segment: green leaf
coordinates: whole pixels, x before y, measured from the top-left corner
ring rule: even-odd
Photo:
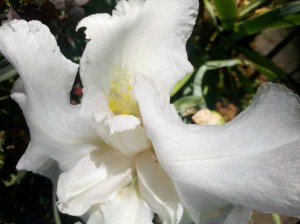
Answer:
[[[288,16],[281,21],[275,23],[270,26],[270,28],[283,28],[299,26],[300,24],[300,14],[296,14]]]
[[[243,17],[247,15],[247,14],[251,12],[270,0],[252,0],[249,4],[242,8],[239,12],[239,17]]]
[[[214,3],[218,16],[222,22],[224,26],[225,29],[231,29],[238,16],[238,11],[237,7],[236,0],[214,0]]]
[[[171,97],[173,96],[188,82],[191,77],[192,77],[193,73],[188,73],[190,74],[187,74],[176,84],[171,93]]]
[[[277,23],[281,23],[285,21],[288,17],[292,15],[300,12],[300,1],[294,1],[296,2],[289,3],[284,5],[280,7],[269,11],[261,15],[255,17],[251,19],[241,22],[235,24],[235,32],[232,36],[233,39],[236,40],[240,39],[246,36],[255,34],[267,28],[272,28],[273,25]]]
[[[240,64],[244,63],[239,59],[228,59],[226,60],[221,60],[209,61],[205,63],[206,66],[208,70],[209,70],[225,67],[230,67]]]
[[[0,82],[6,81],[7,80],[15,76],[16,74],[17,76],[17,71],[12,67],[14,66],[7,64],[9,65],[3,66],[5,67],[0,68]]]
[[[281,224],[282,223],[281,220],[280,216],[278,214],[274,214],[273,212],[272,216],[275,224]]]
[[[195,75],[193,86],[193,93],[196,97],[197,96],[203,97],[202,82],[204,76],[207,70],[212,70],[221,68],[226,67],[231,67],[239,64],[243,64],[243,62],[241,60],[237,59],[230,59],[226,60],[222,60],[208,61],[198,69]]]
[[[9,99],[10,97],[10,95],[6,95],[4,96],[0,96],[0,101],[3,100]],[[1,148],[1,147],[0,146],[0,148]]]
[[[204,0],[204,4],[208,12],[209,13],[212,20],[215,26],[217,26],[217,19],[215,15],[215,8],[213,4],[208,0]]]
[[[16,184],[20,184],[21,180],[23,179],[26,174],[26,172],[24,171],[20,171],[16,174],[11,173],[9,176],[10,176],[10,179],[8,180],[2,180],[2,181],[5,186],[5,187],[9,187],[14,185]]]
[[[298,13],[300,12],[300,1],[298,1],[300,0],[296,1],[283,5],[281,9],[280,7],[280,11],[279,16],[282,17]]]

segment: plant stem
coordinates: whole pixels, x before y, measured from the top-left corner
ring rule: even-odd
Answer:
[[[214,0],[215,7],[218,15],[224,26],[224,29],[232,29],[235,22],[238,16],[238,11],[237,7],[236,2],[235,0]]]

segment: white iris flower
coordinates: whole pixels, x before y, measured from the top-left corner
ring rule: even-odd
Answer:
[[[57,185],[58,207],[61,212],[77,216],[83,216],[90,223],[125,224],[142,224],[152,223],[155,212],[162,222],[172,224],[179,223],[184,211],[171,180],[159,163],[144,129],[141,125],[140,113],[133,92],[134,73],[146,74],[154,80],[157,85],[168,91],[185,74],[191,71],[192,67],[187,58],[185,45],[194,25],[198,8],[198,0],[183,1],[179,0],[123,0],[118,3],[112,16],[105,14],[96,14],[82,20],[78,27],[86,27],[86,36],[90,40],[80,61],[80,73],[84,88],[84,97],[81,105],[71,105],[69,95],[75,77],[79,67],[65,58],[60,52],[55,40],[48,28],[39,22],[12,21],[0,27],[0,51],[18,71],[21,77],[16,81],[12,91],[12,97],[22,108],[30,131],[31,143],[16,168],[40,173],[54,178],[55,164],[58,164],[60,174]]]
[[[168,104],[169,93],[176,82],[193,69],[187,59],[185,44],[193,28],[198,8],[198,0],[121,0],[112,15],[99,14],[88,17],[79,23],[79,27],[86,27],[86,34],[89,41],[80,63],[80,73],[84,88],[84,97],[81,105],[70,105],[69,95],[78,67],[61,54],[53,37],[47,27],[38,22],[13,21],[0,27],[0,51],[16,68],[21,76],[16,82],[12,91],[12,96],[22,108],[30,130],[31,142],[27,150],[18,163],[17,168],[40,173],[53,178],[57,163],[60,174],[57,186],[58,206],[61,211],[70,215],[81,216],[90,224],[151,224],[155,212],[164,224],[189,223],[183,216],[184,206],[196,223],[217,224],[233,224],[246,223],[251,213],[251,208],[297,216],[300,210],[299,145],[299,99],[285,88],[268,84],[260,90],[252,105],[232,122],[218,126],[189,126],[182,123],[173,107]],[[141,122],[141,117],[147,129],[147,134]],[[137,83],[133,92],[135,76]],[[148,134],[153,144],[153,150]]]

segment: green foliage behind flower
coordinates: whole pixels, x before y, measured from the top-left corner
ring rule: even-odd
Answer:
[[[299,84],[291,78],[291,74],[287,74],[271,60],[288,43],[287,39],[291,40],[297,36],[296,31],[282,40],[282,43],[277,46],[273,46],[273,50],[266,56],[263,56],[251,48],[256,36],[267,29],[284,28],[297,29],[300,19],[300,1],[282,1],[279,5],[279,1],[257,0],[250,1],[246,0],[241,1],[203,0],[204,5],[201,10],[197,25],[191,38],[188,47],[190,54],[190,58],[195,68],[195,72],[185,77],[174,89],[172,93],[172,99],[177,105],[183,95],[184,97],[192,95],[205,98],[206,104],[201,105],[207,106],[211,109],[215,109],[217,100],[225,103],[232,102],[238,107],[240,111],[246,107],[258,88],[262,81],[268,81],[284,83],[295,89],[299,87]]]

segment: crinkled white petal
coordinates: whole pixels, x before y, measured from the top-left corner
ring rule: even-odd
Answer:
[[[138,181],[138,185],[142,196],[148,204],[154,213],[158,214],[163,223],[168,224],[176,224],[180,221],[184,211],[183,207],[179,201],[179,198],[175,190],[170,178],[157,161],[154,161],[155,157],[150,150],[148,150],[137,156],[136,161],[136,165]]]
[[[112,117],[113,118],[107,120],[106,123],[109,127],[110,125],[110,135],[113,135],[114,133],[121,132],[128,130],[132,130],[136,128],[141,122],[142,121],[138,118],[134,116],[130,115],[119,115]]]
[[[114,199],[105,203],[99,205],[98,209],[94,210],[94,211],[90,216],[86,224],[100,224],[98,223],[105,224],[152,224],[152,220],[154,215],[150,209],[141,198],[137,188],[132,186],[129,186],[121,191]]]
[[[121,115],[113,117],[105,116],[107,120],[102,120],[93,123],[100,137],[108,144],[113,148],[121,151],[125,155],[129,156],[133,156],[151,147],[151,143],[148,138],[145,129],[139,124],[141,120],[133,116],[127,115]],[[112,130],[119,131],[111,133]]]
[[[96,91],[104,93],[107,97],[110,93],[110,82],[115,79],[116,70],[121,71],[121,77],[129,76],[128,80],[132,80],[133,74],[137,72],[141,72],[153,78],[157,84],[167,92],[171,90],[174,84],[182,77],[193,69],[187,58],[186,47],[186,42],[193,28],[198,10],[198,0],[130,0],[128,1],[122,0],[117,3],[116,9],[111,16],[107,14],[98,14],[90,16],[84,19],[79,23],[78,28],[86,27],[86,37],[90,40],[86,47],[80,63],[80,73],[86,92],[83,98],[83,104],[91,99],[92,95],[87,92],[92,91]],[[130,86],[132,81],[128,81]],[[84,112],[85,107],[81,108]],[[100,111],[94,111],[95,114]]]
[[[116,132],[112,134],[110,134],[111,129],[108,124],[107,125],[105,121],[100,121],[102,122],[96,122],[95,126],[100,137],[109,145],[113,148],[117,150],[119,150],[125,155],[129,156],[133,156],[151,147],[151,143],[148,138],[145,130],[141,125],[137,125],[136,127],[131,130],[125,130],[121,132]]]
[[[175,120],[169,114],[167,105],[161,105],[159,101],[159,94],[153,81],[146,77],[138,75],[136,79],[135,91],[144,124],[152,141],[156,154],[160,162],[170,176],[181,199],[193,219],[198,223],[204,215],[196,212],[197,201],[202,199],[203,195],[210,195],[220,199],[221,204],[231,203],[241,205],[265,212],[274,212],[294,216],[299,216],[300,208],[300,175],[299,171],[300,157],[300,108],[299,97],[283,86],[269,83],[262,86],[259,90],[253,102],[247,109],[231,122],[217,126],[200,126],[186,125]]]
[[[125,130],[111,134],[111,128],[107,122],[107,120],[100,120],[99,122],[93,123],[100,137],[109,145],[113,148],[121,151],[125,155],[129,156],[133,156],[151,147],[151,143],[148,138],[145,130],[140,124],[136,126],[135,120],[129,125],[125,128],[130,130]],[[128,128],[134,126],[133,130]],[[109,116],[103,115],[107,118]],[[112,119],[114,118],[109,118]],[[124,124],[123,125],[124,128]]]
[[[117,195],[120,190],[126,186],[132,181],[134,170],[134,159],[123,156],[119,151],[113,150],[96,149],[82,158],[76,165],[74,168],[67,172],[61,174],[58,181],[57,195],[59,200],[57,203],[58,207],[61,212],[76,216],[83,215],[90,207],[99,203],[107,202]]]
[[[117,5],[112,17],[105,14],[94,15],[81,21],[78,27],[86,27],[87,38],[91,39],[86,48],[81,63],[81,75],[85,87],[93,86],[97,83],[105,93],[107,91],[108,83],[113,72],[116,67],[125,68],[132,72],[131,76],[136,72],[141,72],[150,76],[160,84],[170,90],[177,80],[193,69],[187,59],[186,48],[186,42],[192,31],[198,11],[198,0],[192,0],[183,1],[179,0],[130,0],[128,1],[122,0]]]
[[[70,105],[70,99],[69,94],[77,72],[78,66],[65,58],[60,52],[54,37],[46,26],[37,21],[28,22],[20,20],[14,20],[0,27],[0,51],[17,70],[21,77],[16,82],[12,91],[12,98],[19,104],[23,111],[30,130],[31,140],[35,142],[30,147],[26,156],[22,158],[18,166],[28,170],[35,171],[46,161],[46,157],[54,158],[55,154],[49,148],[55,148],[60,150],[69,155],[71,155],[75,146],[77,147],[88,139],[92,139],[96,136],[92,129],[79,118],[80,107]],[[65,159],[61,156],[58,163],[63,163]],[[26,158],[30,158],[30,162],[25,162]]]
[[[132,156],[137,154],[138,153],[150,148],[151,147],[151,143],[147,137],[145,129],[140,125],[139,125],[134,128],[135,129],[116,133],[113,134],[110,139],[111,143],[115,148],[120,150],[124,154],[128,156]]]

